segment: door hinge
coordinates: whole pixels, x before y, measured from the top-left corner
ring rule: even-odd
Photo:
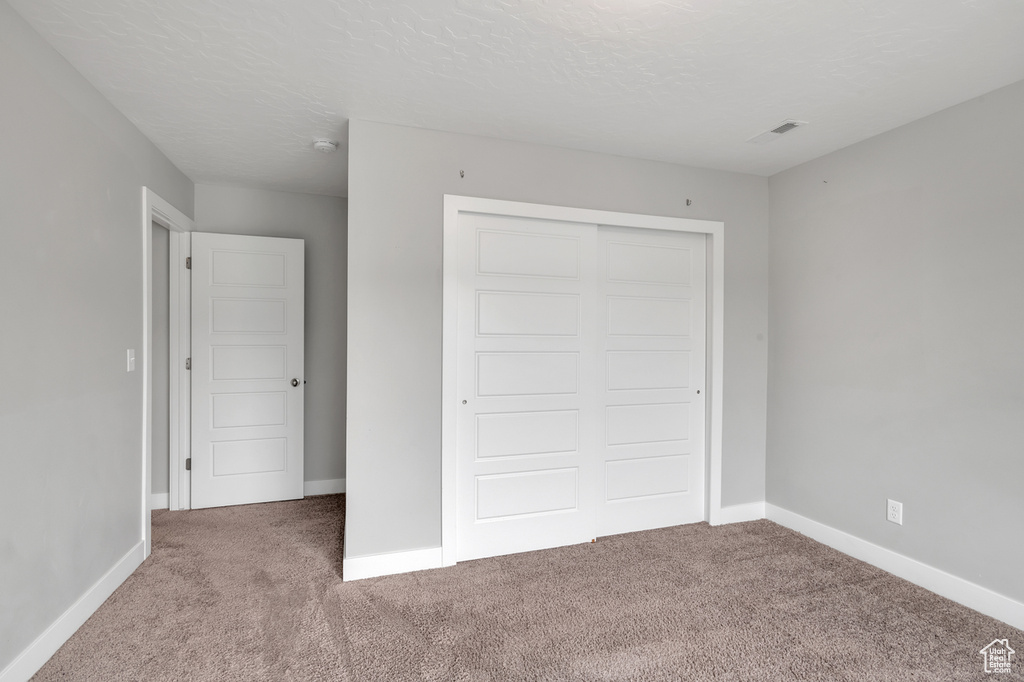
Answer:
[[[186,269],[191,269],[192,265],[192,260],[190,256],[185,258],[185,265]]]
[[[191,358],[186,358],[185,369],[187,370],[191,370]]]
[[[191,458],[186,458],[185,463],[185,470],[189,470],[190,471],[192,467],[191,464]]]

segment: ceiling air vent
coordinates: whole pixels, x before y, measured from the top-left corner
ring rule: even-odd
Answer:
[[[756,143],[763,143],[772,141],[778,138],[782,135],[798,127],[806,125],[806,121],[786,120],[774,128],[750,138],[747,142]]]

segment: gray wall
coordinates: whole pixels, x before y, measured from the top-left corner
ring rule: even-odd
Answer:
[[[306,299],[305,371],[307,383],[305,388],[304,479],[308,481],[345,478],[346,343],[347,202],[342,198],[243,188],[200,184],[194,189],[197,230],[205,232],[305,239]]]
[[[1024,83],[1019,83],[772,177],[770,184],[772,208],[770,373],[767,501],[972,581],[1017,600],[1024,600],[1024,550],[1018,525],[1024,517],[1024,217]],[[884,513],[886,497],[904,502],[904,526],[886,523]]]
[[[727,505],[763,500],[765,438],[767,286],[768,282],[768,181],[764,178],[525,144],[352,120],[349,135],[349,379],[346,556],[353,557],[440,545],[440,486],[442,199],[444,193],[639,213],[722,220],[726,226],[726,283],[723,502]]]
[[[0,316],[4,327],[0,339],[0,443],[3,471],[0,477],[0,666],[2,670],[142,539],[142,262],[141,187],[145,184],[188,215],[193,211],[193,184],[33,31],[6,3],[0,0],[0,213],[5,258],[0,273]],[[140,371],[126,373],[125,351],[136,348]]]

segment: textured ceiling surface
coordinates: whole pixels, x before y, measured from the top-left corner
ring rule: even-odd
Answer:
[[[196,182],[229,183],[333,195],[346,194],[345,128],[350,117],[759,174],[768,175],[1024,78],[1024,2],[1017,0],[352,0],[7,0],[23,17]],[[745,142],[789,118],[809,123],[766,145]],[[341,139],[342,149],[331,156],[311,151],[313,137]]]

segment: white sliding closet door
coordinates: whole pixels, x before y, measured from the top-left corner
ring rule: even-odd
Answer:
[[[697,522],[704,519],[706,286],[704,234],[602,227],[598,232],[598,284],[601,302],[601,360],[598,365],[602,430],[600,453],[603,475],[598,527],[598,536]]]
[[[458,441],[458,560],[463,560],[585,542],[594,539],[598,464],[594,456],[596,441],[596,376],[585,370],[596,362],[596,334],[584,326],[594,324],[596,312],[594,258],[594,226],[464,213],[459,222]]]
[[[464,560],[590,541],[598,536],[703,520],[704,516],[705,237],[691,233],[604,227],[598,225],[461,212],[459,216],[456,451],[457,560]]]

